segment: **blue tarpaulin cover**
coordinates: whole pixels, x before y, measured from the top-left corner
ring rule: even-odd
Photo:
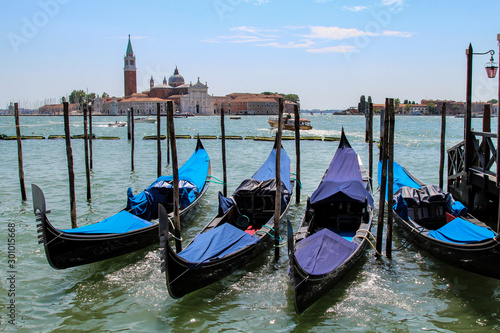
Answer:
[[[276,178],[276,149],[273,149],[267,159],[264,163],[251,178],[259,181],[263,181]],[[281,148],[280,169],[280,174],[281,180],[284,185],[289,192],[291,192],[290,166],[290,159],[285,150],[286,149]]]
[[[448,242],[461,244],[465,244],[478,242],[491,239],[495,237],[497,234],[488,228],[479,226],[472,223],[461,218],[456,218],[437,230],[431,230],[429,233],[429,237]]]
[[[366,189],[362,178],[357,154],[352,148],[347,147],[337,149],[333,158],[321,183],[311,196],[310,201],[311,204],[323,202],[338,201],[344,201],[349,199],[359,202],[364,202],[367,198],[369,205],[373,207],[373,199],[371,195]]]
[[[116,214],[101,221],[100,222],[72,229],[62,230],[67,233],[101,234],[120,233],[124,233],[135,230],[150,226],[154,223],[142,219],[124,210]]]
[[[218,193],[219,205],[219,209],[218,216],[222,216],[228,212],[235,204],[233,200],[230,198],[225,198],[221,192]]]
[[[393,193],[396,193],[401,187],[406,186],[414,188],[418,190],[421,186],[404,168],[395,162],[393,162]],[[381,184],[382,166],[382,161],[380,161],[378,167],[378,181],[379,185]],[[386,197],[388,192],[386,191]]]
[[[221,258],[226,255],[233,253],[249,245],[255,244],[259,241],[259,237],[254,237],[228,223],[225,223],[220,226],[198,235],[191,244],[178,254],[179,256],[192,263],[200,263],[214,259]]]
[[[194,201],[204,186],[208,174],[209,164],[209,157],[205,149],[197,149],[183,166],[179,170],[179,183],[180,209],[184,208]],[[158,214],[158,204],[172,200],[172,185],[173,176],[162,176],[158,178],[147,188],[142,192],[134,196],[130,187],[127,192],[128,199],[127,209],[130,209],[132,213],[141,217],[147,220],[156,219]]]
[[[320,231],[308,237],[297,243],[295,253],[295,257],[300,266],[309,274],[314,275],[321,275],[332,271],[345,261],[357,248],[358,244],[347,240],[328,229],[325,228]]]

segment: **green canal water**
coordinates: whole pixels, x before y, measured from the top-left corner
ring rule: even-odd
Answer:
[[[281,249],[282,259],[277,269],[273,263],[273,251],[269,251],[246,267],[217,283],[178,300],[169,297],[164,276],[160,271],[159,251],[156,245],[138,252],[101,262],[65,270],[54,270],[48,265],[42,245],[37,244],[36,222],[32,211],[31,182],[38,185],[44,190],[52,224],[61,229],[70,228],[68,173],[64,140],[24,140],[22,144],[28,201],[22,203],[19,186],[16,141],[0,141],[0,274],[1,278],[0,309],[1,330],[31,332],[95,332],[118,331],[145,332],[217,332],[221,331],[242,332],[274,331],[279,332],[408,332],[427,331],[434,332],[491,331],[500,330],[500,281],[466,272],[441,262],[411,246],[393,253],[393,259],[376,258],[371,248],[338,285],[302,315],[295,315],[287,274],[288,262],[285,248]],[[124,117],[93,117],[93,132],[98,136],[119,136],[121,140],[97,140],[93,142],[92,201],[86,202],[86,190],[83,140],[72,140],[75,167],[78,225],[85,225],[105,218],[124,208],[128,186],[137,194],[156,178],[156,141],[141,140],[143,136],[157,133],[155,124],[136,124],[135,171],[130,171],[130,143],[127,139],[126,128],[111,128],[106,125]],[[396,117],[395,159],[425,183],[438,183],[440,117]],[[337,147],[337,142],[301,141],[301,176],[303,185],[300,204],[292,204],[287,218],[297,227],[304,211],[306,199],[316,188]],[[232,192],[243,179],[250,177],[267,157],[274,143],[242,140],[227,142],[228,193]],[[338,136],[343,126],[352,145],[368,166],[368,146],[364,141],[364,118],[357,116],[307,115],[315,128],[301,135]],[[222,185],[211,184],[197,215],[181,232],[188,242],[217,213],[217,194]],[[268,128],[267,117],[251,116],[236,120],[226,119],[226,135],[270,136],[275,132]],[[175,118],[176,134],[220,135],[219,117]],[[63,117],[21,117],[22,135],[64,134]],[[205,140],[204,144],[211,158],[214,176],[222,179],[221,140]],[[455,145],[463,139],[463,120],[447,117],[446,148]],[[178,139],[179,164],[187,160],[195,148],[196,140]],[[0,134],[15,135],[14,117],[0,117]],[[83,134],[82,118],[71,117],[71,134]],[[295,164],[295,141],[284,141],[283,145]],[[172,171],[166,164],[167,141],[162,141],[164,175]],[[9,262],[8,242],[13,239],[16,262]],[[404,239],[396,228],[393,249],[403,244]],[[480,130],[482,120],[473,118],[473,126]],[[8,323],[13,305],[15,325]],[[374,122],[378,130],[378,116]],[[167,126],[162,124],[163,135]]]

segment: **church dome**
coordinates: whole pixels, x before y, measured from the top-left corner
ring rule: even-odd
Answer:
[[[184,78],[180,75],[176,66],[174,73],[174,74],[169,77],[168,84],[172,87],[176,87],[184,84]]]

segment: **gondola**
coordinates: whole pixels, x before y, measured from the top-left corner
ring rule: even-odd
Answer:
[[[72,229],[62,230],[56,228],[48,221],[45,198],[41,189],[36,185],[32,183],[33,202],[34,210],[38,224],[39,243],[44,245],[46,256],[49,263],[54,269],[62,269],[91,263],[133,252],[159,242],[158,231],[158,204],[162,203],[166,206],[169,212],[173,211],[172,186],[172,176],[161,176],[142,192],[134,196],[130,187],[127,192],[127,207],[119,212],[99,222]],[[192,217],[208,187],[208,178],[211,173],[211,165],[209,157],[199,138],[195,151],[189,159],[179,170],[180,204],[180,213],[181,221],[187,221]]]
[[[275,146],[266,161],[252,177],[243,181],[231,196],[226,198],[219,192],[219,211],[216,217],[204,227],[198,235],[179,253],[175,253],[167,240],[169,233],[169,222],[165,210],[160,215],[160,223],[162,272],[165,271],[168,292],[172,298],[178,298],[216,282],[238,269],[242,267],[261,254],[273,244],[276,180],[275,164],[277,153]],[[290,176],[290,160],[285,150],[281,149],[280,169],[281,179],[281,219],[288,210],[293,192],[293,182]]]
[[[392,207],[396,222],[400,229],[407,237],[402,246],[414,245],[448,264],[485,276],[500,279],[500,236],[484,223],[472,216],[464,205],[458,201],[455,201],[451,194],[444,191],[436,185],[426,185],[409,173],[405,168],[394,162],[393,166],[394,181]],[[381,162],[379,162],[379,176],[381,173]]]
[[[298,231],[294,236],[290,222],[288,222],[288,239],[289,275],[296,311],[299,315],[319,299],[339,281],[362,255],[367,245],[373,214],[373,201],[368,174],[362,165],[360,158],[352,148],[342,130],[339,146],[323,178],[318,187],[307,201],[306,210]]]

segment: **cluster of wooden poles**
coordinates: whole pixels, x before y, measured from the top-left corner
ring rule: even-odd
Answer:
[[[385,111],[382,112],[380,118],[380,148],[379,161],[382,162],[378,213],[376,250],[377,254],[382,253],[382,244],[386,198],[393,198],[393,194],[394,173],[393,175],[394,155],[394,138],[395,116],[395,108],[394,99],[390,98],[386,98],[385,103]],[[373,178],[373,103],[369,103],[366,126],[366,140],[369,144],[369,177],[371,183]],[[441,128],[440,156],[439,177],[439,187],[443,189],[443,179],[445,156],[445,139],[446,117],[446,103],[443,103],[442,109]],[[392,207],[388,206],[387,213],[386,254],[388,258],[392,258],[392,237],[393,215]],[[387,200],[388,203],[393,200]]]
[[[385,198],[392,198],[393,194],[394,130],[394,99],[387,98],[385,110],[380,116],[380,152],[379,159],[382,163],[376,249],[378,253],[382,253],[382,246],[385,204]],[[180,240],[180,225],[179,210],[178,165],[172,101],[167,101],[167,164],[170,164],[170,156],[172,156],[172,164],[174,195],[174,212],[175,238]],[[71,219],[72,228],[77,228],[77,221],[75,191],[75,176],[73,166],[73,159],[69,121],[69,113],[68,102],[63,103],[65,136],[68,167],[70,195]],[[92,150],[92,121],[91,108],[84,104],[83,106],[86,176],[87,188],[87,200],[91,201],[90,171],[93,167]],[[18,107],[18,103],[14,103],[18,154],[19,174],[22,200],[27,201],[24,178],[21,137]],[[276,137],[276,184],[281,184],[280,166],[282,129],[282,123],[284,107],[284,102],[281,97],[279,101],[278,127]],[[366,140],[369,144],[369,175],[371,186],[373,177],[373,104],[370,102],[366,125]],[[439,187],[443,188],[445,149],[446,103],[443,103],[442,112],[439,177]],[[281,187],[276,185],[275,214],[275,259],[279,260],[279,230],[281,206]],[[220,109],[221,123],[223,183],[223,195],[227,197],[227,182],[224,110]],[[299,110],[297,104],[294,109],[295,123],[296,167],[296,180],[300,185],[300,145],[299,122]],[[157,177],[161,176],[162,166],[161,141],[161,105],[157,102]],[[392,253],[392,235],[393,213],[392,207],[388,207],[386,243],[386,256],[391,259]],[[134,171],[134,150],[135,146],[134,131],[134,111],[132,107],[128,116],[128,138],[131,142],[131,171]],[[296,186],[296,203],[300,203],[300,186]],[[176,250],[181,251],[180,241],[176,245]]]
[[[173,102],[167,101],[167,164],[170,164],[170,155],[172,160],[174,211],[175,239],[180,241],[179,192],[178,182],[179,183],[177,154],[173,110]],[[69,121],[69,103],[63,102],[63,109],[66,149],[69,179],[70,199],[70,211],[72,228],[77,228],[77,222],[74,166]],[[87,192],[87,201],[91,201],[90,171],[93,167],[92,148],[92,118],[91,107],[83,103],[85,161]],[[18,103],[15,103],[15,116],[18,151],[18,163],[22,200],[27,201],[24,176]],[[276,184],[281,184],[280,166],[281,152],[282,123],[284,108],[284,100],[280,97],[279,104],[279,125],[276,137]],[[281,186],[276,185],[275,214],[275,232],[276,260],[279,260],[279,226],[281,211]],[[221,108],[221,129],[223,180],[223,195],[227,197],[227,185],[225,131],[224,119],[225,113]],[[296,180],[300,184],[300,144],[299,121],[299,110],[297,104],[294,111],[295,115],[296,168]],[[161,142],[161,104],[157,102],[157,176],[161,177],[162,165]],[[134,111],[132,107],[128,115],[128,138],[131,143],[131,171],[134,171],[134,152],[135,148],[134,127]],[[300,186],[296,190],[296,202],[300,203]],[[176,251],[181,251],[181,242],[176,240]]]

